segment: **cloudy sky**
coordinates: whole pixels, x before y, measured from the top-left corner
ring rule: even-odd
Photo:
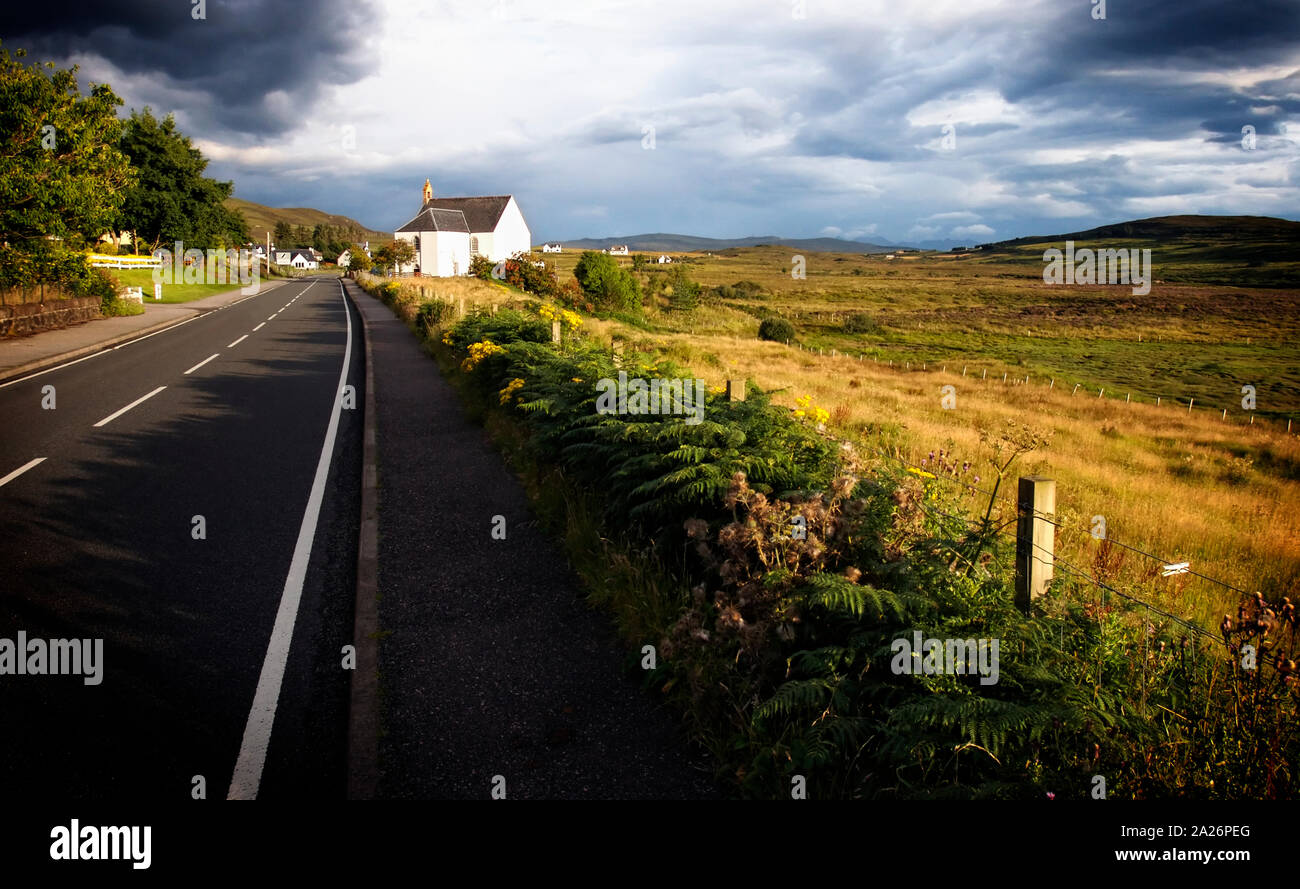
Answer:
[[[1074,230],[1127,219],[1185,213],[1300,216],[1300,2],[1290,0],[1108,0],[1054,0],[855,0],[415,0],[326,0],[312,7],[292,0],[205,0],[65,1],[0,12],[0,41],[42,59],[79,64],[82,84],[107,81],[130,107],[171,113],[211,160],[210,174],[235,181],[236,196],[275,206],[313,206],[388,231],[414,215],[426,176],[440,195],[514,193],[537,240],[666,231],[720,237],[759,235],[974,242]]]

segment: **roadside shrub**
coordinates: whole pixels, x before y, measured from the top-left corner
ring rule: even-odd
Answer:
[[[422,303],[416,311],[416,323],[427,332],[431,328],[439,325],[445,320],[454,317],[455,309],[451,303],[440,300]]]
[[[494,264],[488,257],[481,255],[477,255],[471,258],[469,269],[470,274],[484,280],[491,280]]]
[[[843,324],[843,330],[847,333],[855,334],[878,333],[882,330],[879,324],[868,313],[854,313],[847,316]]]
[[[575,267],[574,275],[582,289],[590,298],[596,310],[603,312],[625,312],[639,315],[641,311],[641,296],[640,287],[635,277],[628,270],[624,269],[609,255],[592,251],[584,251]]]
[[[763,320],[760,324],[758,333],[759,339],[784,343],[796,341],[796,331],[792,323],[786,319],[778,317],[770,317]]]

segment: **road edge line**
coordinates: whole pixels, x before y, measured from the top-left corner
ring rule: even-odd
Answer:
[[[208,309],[187,308],[192,313],[190,317],[163,322],[63,353],[0,370],[0,388],[37,376],[61,366],[83,360],[162,332],[197,319],[205,315],[237,304],[261,293],[248,295],[218,308]],[[281,282],[273,282],[267,287],[278,286]]]
[[[292,644],[295,627],[325,491],[336,445],[337,432],[341,423],[342,395],[349,376],[353,343],[351,316],[344,296],[347,338],[340,376],[334,392],[333,405],[289,569],[281,594],[275,618],[242,737],[227,796],[227,800],[256,799],[259,792]]]
[[[380,724],[378,708],[378,567],[377,548],[378,520],[377,516],[378,494],[377,477],[376,414],[371,331],[367,319],[341,279],[340,287],[360,319],[364,344],[365,380],[360,518],[358,540],[353,642],[356,653],[356,669],[352,671],[349,706],[347,799],[375,799],[378,787],[378,745]]]

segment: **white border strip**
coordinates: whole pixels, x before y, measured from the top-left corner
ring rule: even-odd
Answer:
[[[185,371],[183,375],[188,375],[195,371],[219,356],[219,352],[214,354]]]
[[[26,464],[11,472],[2,478],[0,478],[0,487],[6,484],[47,459],[43,456],[32,460]]]
[[[342,367],[331,413],[313,484],[307,504],[250,712],[247,720],[227,799],[256,799],[270,742],[273,725],[321,507],[341,415],[342,391],[347,382],[352,350],[352,328],[348,304],[340,281],[340,295],[345,313],[347,337]]]
[[[95,427],[102,427],[123,414],[167,388],[166,386],[160,386],[152,391],[106,417],[93,425]]]

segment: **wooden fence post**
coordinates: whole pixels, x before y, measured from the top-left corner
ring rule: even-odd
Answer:
[[[1026,614],[1030,613],[1033,601],[1045,593],[1053,577],[1056,485],[1054,479],[1037,476],[1019,478],[1017,504],[1018,508],[1015,589],[1015,604]]]
[[[740,402],[745,401],[746,389],[744,380],[727,379],[725,384],[726,392],[726,396],[729,402]]]
[[[561,323],[558,319],[552,322],[551,329],[551,338],[553,343],[557,344],[561,343]]]

